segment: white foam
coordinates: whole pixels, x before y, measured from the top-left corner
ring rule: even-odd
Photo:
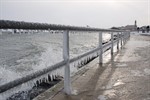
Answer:
[[[52,49],[54,48],[49,45],[46,51],[42,53],[41,57],[40,58],[40,64],[39,65],[35,65],[37,66],[32,68],[34,68],[34,70],[39,70],[47,67],[57,63],[61,61],[62,61],[62,57],[59,56],[63,53],[61,53],[62,49],[60,47],[59,50],[54,50]]]
[[[10,69],[6,69],[6,68],[0,66],[0,85],[4,84],[5,82],[9,82],[14,80],[15,77],[15,79],[21,77],[22,75],[18,73],[14,72]]]
[[[37,71],[57,63],[58,62],[63,60],[62,57],[62,34],[49,34],[45,32],[41,32],[40,34],[20,34],[22,35],[13,34],[14,37],[10,37],[13,35],[11,35],[7,41],[12,46],[7,45],[9,47],[5,49],[7,50],[8,49],[17,51],[21,50],[24,51],[19,53],[24,54],[25,54],[25,57],[21,58],[19,54],[18,54],[14,56],[18,56],[18,58],[15,62],[19,64],[17,65],[7,67],[11,69],[5,69],[7,68],[5,66],[1,67],[0,65],[0,84],[6,83],[15,79],[19,78],[23,76]],[[86,34],[77,33],[71,36],[70,37],[70,56],[73,57],[79,56],[79,55],[84,53],[98,46],[98,34],[96,33],[91,34],[85,33]],[[64,69],[62,68],[59,69],[54,71],[53,71],[41,76],[34,79],[35,80],[30,81],[12,89],[9,90],[11,91],[7,91],[3,93],[2,92],[3,96],[0,99],[3,98],[5,98],[9,96],[13,93],[15,93],[19,91],[26,90],[31,88],[35,85],[34,83],[38,80],[45,78],[45,81],[47,81],[48,74],[53,80],[53,76],[51,75],[62,75],[62,77],[64,73]],[[81,62],[86,61],[91,58],[96,56],[99,55],[99,52],[96,52],[81,59],[71,64],[70,63],[71,73],[77,72],[75,71],[79,70],[73,65],[78,66],[79,63],[81,66]],[[26,57],[26,54],[24,53],[30,53],[34,52],[35,49],[42,49],[40,48],[44,48],[44,51],[40,51],[38,56],[37,56],[33,54],[34,57],[31,57],[32,56],[33,55],[30,55]],[[32,48],[32,45],[38,47],[28,52],[26,52],[26,49],[30,44],[31,47],[29,48]],[[106,39],[103,41],[109,40],[110,36],[111,35],[104,35],[102,36]],[[23,68],[23,70],[24,72],[15,71],[15,68]],[[38,64],[30,64],[29,62],[36,61],[34,60],[38,61]],[[27,66],[31,68],[31,70],[26,70]],[[14,44],[12,45],[11,44],[13,40]],[[16,46],[17,42],[19,44]],[[75,37],[74,35],[76,35],[76,39]],[[20,38],[23,37],[25,38]],[[24,48],[25,48],[25,49],[21,49]],[[12,69],[13,67],[13,71]]]

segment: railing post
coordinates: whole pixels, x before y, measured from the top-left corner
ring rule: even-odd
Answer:
[[[127,42],[127,38],[128,34],[126,31],[125,36],[125,44]]]
[[[123,35],[121,31],[121,38],[120,36],[121,40],[121,49],[123,44],[123,42],[122,44],[123,40]]]
[[[122,32],[122,45],[124,45],[124,32]]]
[[[21,29],[19,29],[19,34],[21,34]]]
[[[126,32],[124,32],[124,45],[126,42]]]
[[[119,33],[117,33],[117,50],[119,50]]]
[[[128,39],[130,36],[130,32],[128,32]]]
[[[125,32],[123,32],[123,46],[125,43]]]
[[[0,35],[2,35],[2,29],[0,29]]]
[[[126,43],[128,39],[128,32],[126,32]]]
[[[113,55],[113,50],[114,44],[113,43],[114,39],[113,36],[113,32],[111,32],[111,55]]]
[[[10,34],[14,34],[14,29],[12,29],[12,33]]]
[[[102,38],[102,32],[99,32],[99,45],[100,49],[99,60],[99,64],[102,64],[103,62],[103,50],[102,41],[103,43]]]
[[[126,42],[126,32],[124,32],[124,45]]]
[[[64,30],[63,37],[63,58],[66,63],[64,73],[64,92],[69,95],[70,93],[71,95],[71,84],[70,73],[69,58],[69,32],[67,29],[65,32]]]

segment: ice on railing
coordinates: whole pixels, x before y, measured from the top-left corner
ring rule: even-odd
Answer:
[[[63,33],[63,31],[57,30],[32,30],[18,29],[0,29],[0,36],[3,32],[5,35],[6,33],[11,34],[32,34],[37,33],[35,34],[40,33],[48,33],[52,34]]]
[[[22,91],[28,91],[34,87],[35,86],[37,86],[44,82],[48,83],[53,81],[55,79],[59,77],[60,79],[60,75],[62,78],[63,74],[64,73],[62,73],[64,69],[64,67],[62,67],[60,68],[45,74],[41,76],[31,80],[15,87],[8,90],[4,92],[0,93],[0,100],[4,100],[8,99],[8,98],[16,93],[18,93]]]
[[[19,78],[21,76],[19,74],[14,72],[9,69],[7,69],[4,67],[0,66],[0,77],[1,75],[0,80],[0,85],[5,84],[5,82],[12,81],[14,80],[14,77]]]
[[[73,66],[78,68],[76,69],[80,68],[88,63],[94,59],[99,56],[100,52],[101,51],[96,51],[98,52],[95,52],[91,54],[87,55],[84,57],[80,58],[76,61],[72,63],[71,64],[71,68]]]
[[[15,93],[19,92],[20,91],[25,91],[30,89],[34,86],[39,86],[37,85],[43,82],[48,82],[52,81],[56,78],[58,77],[56,76],[63,76],[64,74],[64,67],[62,67],[58,69],[41,76],[34,79],[25,83],[23,83],[23,84],[13,88],[9,90],[2,93],[0,93],[0,100],[8,97]],[[70,64],[71,72],[72,73],[73,73],[77,72],[80,67],[81,69],[81,67],[89,62],[95,58],[100,54],[100,51],[97,51],[93,53],[85,56],[81,58]],[[44,66],[47,67],[52,64],[52,59],[54,57],[55,57],[57,58],[53,60],[57,61],[58,60],[57,56],[60,55],[62,55],[57,52],[55,52],[54,55],[50,55],[49,56],[50,52],[52,52],[51,48],[52,47],[48,48],[46,52],[43,54],[42,54],[41,58],[43,58],[42,60],[43,62],[38,66],[40,67],[35,67],[34,71],[35,70],[36,71],[40,69]],[[76,53],[76,56],[81,55],[77,53],[79,51],[75,51],[77,52],[73,52]],[[86,48],[85,46],[85,50],[88,50],[90,49],[86,49]],[[69,51],[72,53],[73,56],[72,50]],[[51,58],[48,57],[52,56],[52,58]],[[76,34],[74,35],[78,35],[80,34]],[[83,44],[85,43],[83,40]],[[107,49],[109,48],[111,47],[107,47]],[[81,35],[84,36],[84,35],[85,34]],[[76,41],[78,41],[77,38]],[[59,54],[57,55],[55,55],[55,54]],[[53,62],[53,64],[54,63],[56,62]],[[73,42],[75,42],[74,40]],[[56,43],[55,45],[57,45]],[[86,45],[88,45],[87,43]],[[56,49],[55,51],[57,51]]]
[[[22,84],[9,90],[2,93],[1,92],[0,99],[4,99],[8,97],[9,97],[15,93],[17,93],[21,91],[27,91],[32,88],[32,87],[37,86],[43,82],[50,82],[54,80],[56,78],[58,77],[56,76],[63,76],[64,69],[63,68],[65,67],[62,67],[58,69],[53,71],[41,76],[36,78],[32,80]],[[75,70],[76,68],[76,71],[82,66],[86,64],[93,59],[99,55],[99,51],[94,53],[93,53],[89,55],[87,55],[87,56],[80,59],[72,64],[70,64],[71,72],[71,73],[75,72]],[[73,65],[74,67],[75,69],[73,69]]]

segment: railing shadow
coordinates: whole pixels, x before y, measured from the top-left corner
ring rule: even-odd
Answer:
[[[80,90],[79,92],[78,90],[78,95],[65,96],[65,99],[68,100],[80,100],[82,97],[82,100],[93,100],[97,99],[94,97],[98,97],[98,94],[102,94],[104,89],[96,89],[96,87],[99,82],[99,78],[101,78],[105,72],[106,69],[107,71],[108,65],[110,69],[111,67],[111,69],[105,78],[105,80],[104,78],[101,82],[101,85],[99,85],[100,87],[105,86],[107,85],[115,71],[116,71],[117,67],[116,67],[114,59],[117,61],[120,59],[120,55],[117,59],[115,59],[117,55],[118,57],[118,53],[121,53],[119,52],[115,52],[113,56],[111,56],[110,60],[106,63],[102,65],[101,64],[97,64],[97,66],[95,70],[96,70],[93,75],[88,81]],[[125,52],[120,52],[123,53],[124,54]]]

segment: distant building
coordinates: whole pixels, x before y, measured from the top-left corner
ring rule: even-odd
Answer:
[[[139,28],[140,32],[141,30],[143,34],[144,33],[146,32],[149,33],[150,29],[150,25],[146,26],[143,26]]]
[[[115,27],[117,29],[128,30],[132,31],[136,31],[137,29],[137,21],[135,19],[134,25],[128,25],[119,27]],[[115,28],[113,27],[112,27],[113,30]]]
[[[90,26],[89,25],[85,26],[89,28]]]
[[[124,27],[124,29],[132,31],[136,31],[137,27],[134,25],[128,25]]]

